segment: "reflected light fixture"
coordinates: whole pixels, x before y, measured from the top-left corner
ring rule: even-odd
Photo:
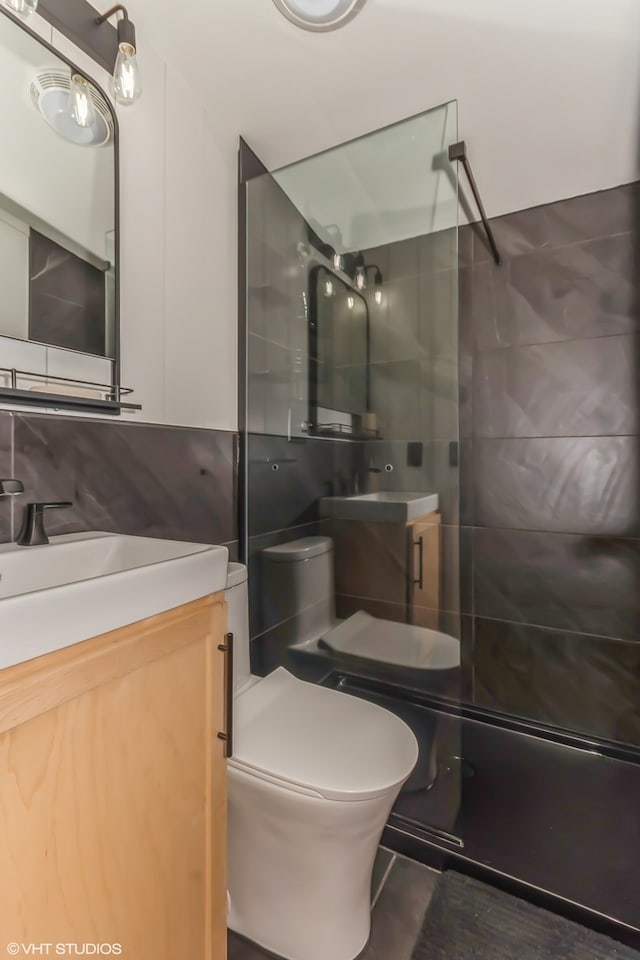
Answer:
[[[330,277],[325,280],[324,295],[328,298],[334,296],[335,290],[333,281]]]
[[[354,280],[359,289],[364,289],[364,287],[360,287],[358,271],[360,268],[360,263],[362,263],[362,269],[365,279],[365,288],[368,277],[369,270],[375,270],[374,283],[375,283],[374,294],[374,301],[379,307],[383,302],[383,276],[379,267],[375,264],[364,265],[364,258],[362,254],[358,258],[358,266]]]
[[[298,26],[311,31],[325,31],[337,29],[351,20],[362,8],[367,0],[274,0],[275,5],[285,17]]]
[[[23,17],[28,17],[37,10],[38,4],[38,0],[2,0],[4,6]]]
[[[89,80],[77,73],[71,73],[68,109],[71,119],[81,128],[92,128],[96,122],[96,111],[92,101]]]
[[[356,267],[354,275],[354,283],[358,290],[365,290],[367,286],[367,269],[365,265],[364,257],[361,253],[356,260]]]
[[[339,253],[335,252],[333,256],[333,265],[335,270],[342,271],[344,270],[344,260],[343,256]]]
[[[374,300],[377,305],[382,305],[383,301],[383,291],[382,287],[383,279],[382,274],[379,269],[376,268],[375,281],[375,285]]]
[[[136,32],[134,23],[129,19],[128,11],[123,5],[118,4],[96,19],[97,24],[102,24],[118,13],[122,13],[122,17],[117,21],[117,29],[118,51],[113,72],[112,85],[112,91],[117,103],[124,106],[133,104],[141,96],[142,88],[137,60]]]
[[[352,294],[347,297],[347,306],[349,310],[353,310],[355,305],[355,299]]]

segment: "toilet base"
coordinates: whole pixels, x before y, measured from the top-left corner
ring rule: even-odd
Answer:
[[[229,766],[229,926],[233,931],[286,960],[353,960],[361,953],[369,939],[371,919],[370,904],[371,875],[380,838],[401,784],[376,799],[349,801],[328,800],[309,792],[298,792]]]

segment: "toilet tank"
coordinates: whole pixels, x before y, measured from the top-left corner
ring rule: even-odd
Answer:
[[[247,683],[251,676],[250,665],[250,647],[248,607],[247,568],[239,563],[229,563],[225,595],[225,599],[228,606],[228,629],[234,636],[234,656],[233,660],[234,682],[234,693]]]
[[[334,570],[333,565],[333,542],[331,538],[318,536],[304,538],[267,548],[262,552],[263,568],[263,582],[262,599],[265,630],[277,626],[286,644],[290,646],[321,638],[335,622]]]

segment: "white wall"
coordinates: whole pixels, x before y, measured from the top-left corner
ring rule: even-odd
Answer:
[[[2,162],[0,192],[35,217],[103,260],[106,255],[106,235],[114,226],[114,168],[112,147],[84,149],[69,143],[48,127],[31,102],[30,85],[39,72],[48,69],[65,70],[65,66],[23,31],[19,29],[4,15],[0,20],[0,116],[2,120]]]
[[[28,288],[29,266],[29,237],[28,230],[24,224],[9,215],[0,208],[0,261],[2,272],[2,298],[0,302],[0,332],[10,337],[28,337]]]
[[[201,98],[185,82],[180,72],[158,54],[140,32],[139,51],[145,94],[135,106],[117,111],[120,124],[121,193],[121,344],[123,385],[136,388],[132,399],[144,405],[141,413],[125,415],[132,420],[233,430],[237,424],[236,375],[235,212],[236,202],[234,138],[219,144]],[[106,89],[109,79],[105,72],[36,15],[30,25]]]

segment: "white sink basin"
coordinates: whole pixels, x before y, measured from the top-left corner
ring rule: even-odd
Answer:
[[[388,522],[405,523],[438,510],[439,499],[437,494],[394,492],[378,492],[356,496],[320,498],[320,516],[373,522]]]
[[[55,537],[46,546],[22,547],[15,544],[0,545],[0,670],[138,621],[224,589],[226,585],[228,553],[225,547],[115,535],[93,532]]]

